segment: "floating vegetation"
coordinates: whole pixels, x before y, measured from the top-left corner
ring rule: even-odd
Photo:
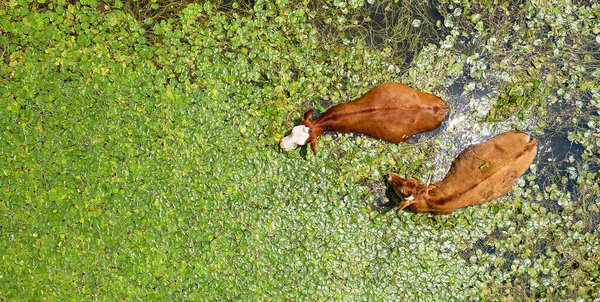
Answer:
[[[600,170],[600,5],[592,1],[431,1],[427,7],[416,1],[335,0],[327,3],[297,0],[255,1],[8,1],[0,3],[0,129],[0,243],[0,296],[8,300],[136,299],[151,300],[432,300],[595,300],[600,292]],[[382,176],[389,172],[435,182],[445,175],[452,159],[465,147],[514,128],[531,134],[539,140],[536,161],[505,197],[484,205],[461,209],[448,216],[434,217],[376,206],[392,204]],[[376,85],[395,80],[439,96],[451,107],[448,120],[436,134],[425,135],[411,143],[391,144],[350,134],[321,136],[318,157],[305,152],[280,152],[277,143],[309,107],[322,111],[329,105],[352,100]]]

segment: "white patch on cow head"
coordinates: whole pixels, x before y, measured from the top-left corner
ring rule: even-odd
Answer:
[[[300,125],[293,128],[291,134],[281,139],[280,146],[284,151],[288,151],[293,150],[305,144],[310,135],[309,132],[309,127],[302,125]]]

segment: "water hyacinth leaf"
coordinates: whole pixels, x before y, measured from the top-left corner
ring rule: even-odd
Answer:
[[[33,299],[73,300],[97,297],[208,300],[241,299],[346,300],[358,297],[367,300],[465,300],[469,297],[520,299],[550,297],[592,299],[595,287],[589,280],[598,277],[597,237],[598,155],[598,61],[593,52],[600,32],[592,19],[599,14],[596,5],[527,2],[516,10],[507,3],[434,3],[430,6],[408,1],[341,1],[320,6],[305,5],[304,1],[248,1],[195,3],[150,1],[142,10],[125,1],[84,1],[72,5],[19,0],[0,3],[1,53],[0,95],[4,98],[0,161],[2,165],[0,203],[4,244],[0,290],[8,300]],[[535,136],[542,146],[536,164],[499,203],[462,210],[442,219],[403,211],[396,213],[397,200],[390,200],[381,176],[393,171],[419,178],[441,179],[453,157],[466,145],[511,129],[521,129]],[[319,155],[279,152],[278,139],[309,107],[321,110],[359,95],[375,85],[396,80],[442,97],[451,107],[446,127],[417,139],[414,144],[388,144],[366,137],[326,135]]]

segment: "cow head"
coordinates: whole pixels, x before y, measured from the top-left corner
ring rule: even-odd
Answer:
[[[413,204],[425,203],[429,196],[429,189],[434,186],[429,184],[430,178],[426,184],[420,184],[417,180],[413,178],[405,179],[401,177],[394,173],[391,173],[386,176],[387,183],[388,182],[396,194],[401,200],[399,211]]]
[[[304,115],[303,121],[297,126],[293,127],[291,134],[285,137],[280,140],[280,147],[285,151],[289,151],[293,150],[310,142],[312,151],[316,154],[316,133],[311,129],[314,124],[310,119],[311,116],[314,111],[313,109],[307,111]]]

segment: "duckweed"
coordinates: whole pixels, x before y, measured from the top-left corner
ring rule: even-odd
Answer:
[[[8,1],[0,5],[0,93],[1,97],[0,142],[0,297],[9,300],[265,300],[491,300],[593,300],[599,298],[600,148],[600,59],[598,51],[600,28],[600,4],[535,1],[523,3],[458,0],[424,7],[417,1],[336,0],[328,4],[294,0],[220,1],[193,2],[143,1]],[[533,165],[508,194],[499,200],[439,217],[394,211],[395,200],[386,190],[382,175],[391,171],[421,179],[441,180],[454,157],[467,146],[512,128],[528,132],[539,140],[539,153]],[[452,107],[448,120],[437,133],[422,135],[408,144],[389,144],[368,138],[336,134],[321,136],[317,156],[305,150],[286,153],[278,150],[278,142],[309,107],[324,111],[329,105],[352,100],[376,84],[395,80],[442,97]]]

